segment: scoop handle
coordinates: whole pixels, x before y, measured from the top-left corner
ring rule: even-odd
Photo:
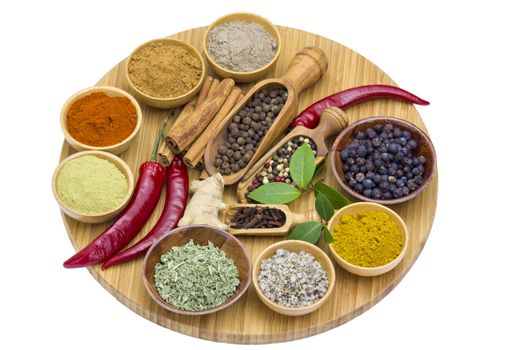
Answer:
[[[328,60],[326,55],[319,47],[304,47],[295,55],[288,67],[282,79],[288,81],[295,91],[298,94],[321,78],[327,70],[328,64]]]
[[[345,128],[348,124],[348,118],[345,112],[339,108],[335,107],[331,107],[326,109],[322,112],[320,117],[320,121],[318,125],[314,130],[317,135],[318,135],[324,140],[333,135],[337,134]]]

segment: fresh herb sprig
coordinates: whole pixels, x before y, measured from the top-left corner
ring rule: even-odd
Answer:
[[[322,220],[322,222],[311,221],[302,223],[296,226],[287,238],[306,241],[313,244],[317,242],[322,234],[326,243],[333,243],[333,238],[327,227],[327,223],[331,218],[336,210],[350,203],[349,199],[342,195],[334,189],[320,181],[312,185],[312,180],[320,173],[324,166],[324,162],[315,167],[315,155],[312,150],[307,144],[303,144],[295,152],[292,156],[290,162],[290,174],[295,185],[278,182],[274,182],[262,185],[248,195],[248,197],[260,203],[269,204],[283,204],[291,202],[300,197],[303,192],[309,189],[313,189],[316,198],[315,203],[315,208]]]

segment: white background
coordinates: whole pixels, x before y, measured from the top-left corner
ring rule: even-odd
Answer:
[[[334,347],[360,349],[479,348],[524,348],[524,226],[522,201],[524,195],[523,106],[525,57],[523,53],[524,12],[514,2],[459,2],[436,1],[432,6],[422,1],[354,1],[216,0],[117,2],[91,0],[87,2],[3,1],[0,10],[0,100],[1,204],[0,255],[2,272],[0,349],[38,347],[60,349],[132,348],[137,349],[232,348],[228,345],[209,342],[174,333],[140,317],[115,300],[84,270],[64,270],[60,264],[73,252],[51,192],[50,179],[57,162],[63,138],[59,126],[59,109],[69,95],[92,84],[138,45],[147,40],[204,25],[229,12],[249,11],[261,14],[275,23],[311,31],[345,44],[377,64],[401,86],[433,102],[429,107],[418,108],[433,138],[438,154],[440,175],[438,208],[431,234],[421,256],[406,277],[383,301],[361,316],[333,330],[306,339],[272,346],[277,349]]]

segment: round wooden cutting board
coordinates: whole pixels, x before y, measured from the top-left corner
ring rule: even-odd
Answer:
[[[214,314],[199,317],[179,316],[159,308],[148,295],[141,279],[142,258],[104,270],[97,266],[88,269],[98,282],[121,302],[136,313],[160,325],[181,333],[209,340],[236,343],[266,343],[286,341],[310,336],[330,329],[346,322],[366,311],[389,293],[400,281],[417,259],[428,237],[436,210],[438,181],[436,175],[433,181],[419,197],[404,204],[391,206],[406,221],[410,236],[410,246],[402,263],[392,271],[381,276],[370,278],[355,276],[338,267],[335,263],[337,279],[334,291],[330,299],[317,311],[307,315],[298,317],[283,316],[272,311],[259,300],[252,285],[242,298],[229,308]],[[322,97],[347,88],[368,84],[395,84],[386,74],[368,60],[345,46],[311,33],[285,27],[279,27],[282,38],[282,52],[275,69],[269,76],[281,76],[295,53],[305,46],[318,46],[327,54],[329,63],[328,71],[321,80],[301,94],[299,100],[299,111]],[[140,164],[149,159],[159,125],[166,112],[143,105],[144,124],[131,148],[121,155],[137,176]],[[347,110],[350,123],[367,116],[395,116],[409,121],[426,130],[421,118],[412,104],[391,100],[376,100],[360,104]],[[110,223],[93,225],[83,224],[63,215],[64,223],[71,241],[76,250],[85,246],[105,229]],[[125,79],[125,65],[124,61],[114,67],[99,81],[97,85],[111,85],[130,91]],[[282,238],[245,237],[241,239],[253,261],[264,248]],[[204,28],[197,28],[171,36],[188,42],[202,52]],[[314,208],[314,196],[310,192],[289,205],[293,211],[302,211]],[[135,241],[151,229],[161,212],[164,201],[163,196],[154,213]],[[327,165],[322,174],[326,184],[339,188]],[[236,203],[235,186],[228,186],[225,191],[225,202]],[[65,142],[60,157],[64,158],[75,151]],[[191,179],[198,179],[199,172],[191,169],[190,173]],[[318,242],[319,247],[328,250],[323,242]],[[246,91],[251,85],[241,85]]]

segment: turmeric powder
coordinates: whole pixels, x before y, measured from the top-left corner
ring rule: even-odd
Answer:
[[[333,228],[333,235],[334,241],[332,244],[335,251],[340,257],[352,264],[364,267],[376,267],[385,265],[391,262],[400,254],[403,247],[403,237],[400,229],[395,221],[386,212],[372,211],[367,211],[354,215],[342,215],[340,222]]]

